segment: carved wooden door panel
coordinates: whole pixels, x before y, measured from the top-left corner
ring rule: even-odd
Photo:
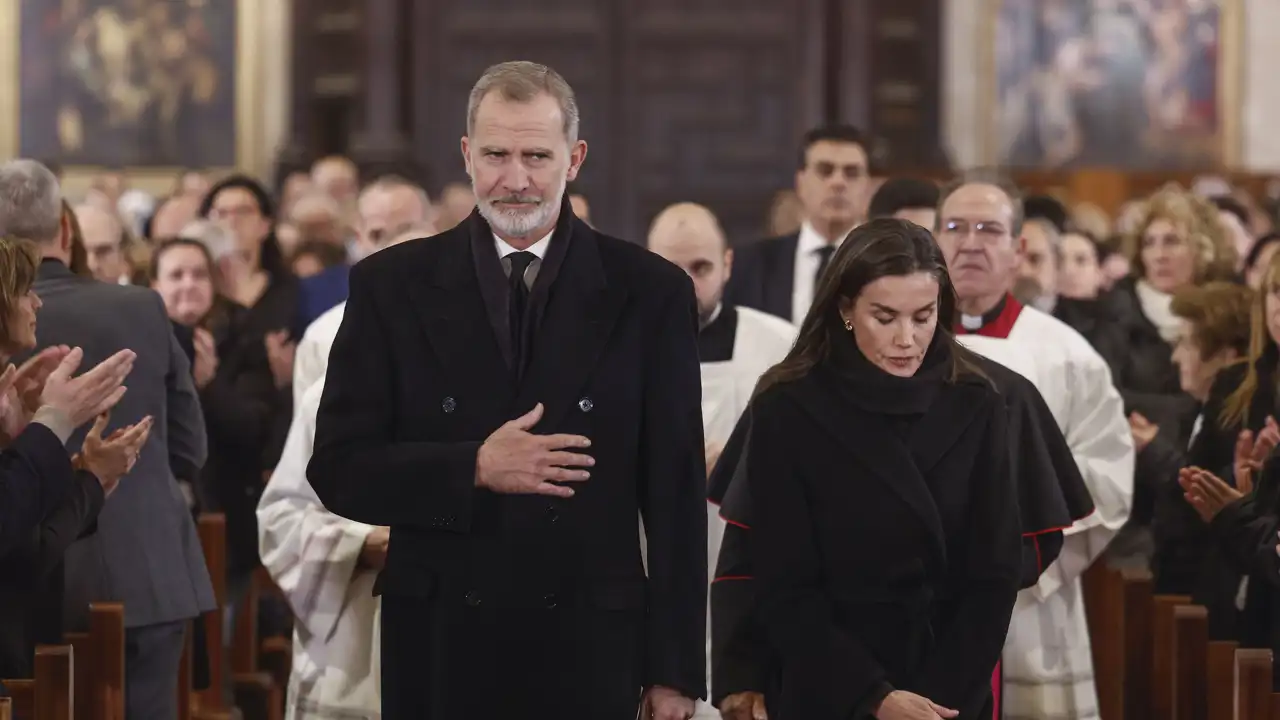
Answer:
[[[732,242],[758,238],[774,191],[792,185],[797,142],[806,129],[822,120],[823,54],[823,0],[559,0],[531,4],[523,0],[425,0],[414,7],[414,147],[420,163],[432,170],[432,188],[466,177],[457,143],[465,130],[465,106],[470,87],[489,64],[511,59],[543,61],[563,74],[577,93],[589,156],[576,185],[592,201],[593,217],[603,230],[640,242],[652,217],[667,204],[688,199],[706,204],[718,214]]]
[[[793,186],[799,139],[807,129],[823,121],[824,52],[822,26],[824,3],[816,0],[635,0],[623,3],[622,66],[627,70],[620,83],[624,135],[618,138],[626,181],[621,199],[620,223],[639,240],[653,216],[668,204],[684,200],[701,202],[716,212],[731,242],[749,241],[762,236],[769,205],[776,190]]]
[[[458,141],[466,132],[466,110],[469,90],[487,67],[498,62],[522,59],[546,64],[560,72],[575,90],[581,117],[581,136],[588,141],[588,157],[577,182],[590,197],[594,217],[614,217],[618,191],[613,150],[617,136],[614,99],[616,48],[612,40],[615,0],[421,0],[414,5],[413,61],[413,148],[419,165],[428,169],[432,191],[451,181],[468,181]]]

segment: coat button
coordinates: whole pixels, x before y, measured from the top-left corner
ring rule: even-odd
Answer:
[[[555,594],[549,594],[544,597],[544,601],[546,609],[553,609],[557,607],[558,602],[557,598]]]
[[[475,591],[471,591],[466,594],[465,599],[466,604],[473,607],[479,607],[482,603],[479,593]]]
[[[593,401],[588,397],[584,397],[579,400],[578,405],[579,409],[583,412],[589,412],[593,409],[594,405]]]
[[[457,405],[455,399],[452,397],[445,397],[442,402],[442,410],[446,413],[451,413],[455,410]]]

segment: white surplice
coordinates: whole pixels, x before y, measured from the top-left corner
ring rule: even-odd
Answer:
[[[783,359],[795,342],[797,330],[793,325],[773,316],[746,307],[735,307],[722,310],[737,313],[737,324],[731,361],[701,363],[702,409],[704,440],[709,447],[723,447],[750,399],[759,376]],[[724,531],[724,523],[714,505],[708,502],[708,567],[713,576]],[[705,702],[699,702],[695,720],[718,718],[719,714]],[[710,626],[708,622],[707,651],[708,686],[710,684]]]
[[[1057,319],[1032,308],[1022,308],[1006,338],[964,334],[958,338],[966,347],[1027,377],[1040,391],[1064,434],[1096,506],[1095,512],[1065,531],[1064,545],[1058,559],[1043,572],[1037,585],[1022,591],[1017,599],[1002,659],[1004,682],[1001,701],[1004,720],[1091,720],[1099,717],[1089,638],[1080,578],[1128,519],[1132,502],[1134,475],[1134,449],[1121,397],[1113,385],[1107,364],[1080,334]]]
[[[294,386],[306,388],[297,395],[293,423],[279,462],[265,488],[257,510],[260,556],[266,569],[284,593],[295,616],[291,675],[287,691],[286,720],[377,720],[381,717],[379,655],[379,599],[372,594],[376,572],[356,568],[358,558],[372,526],[350,521],[326,511],[306,478],[306,468],[312,454],[317,411],[323,390],[328,351],[343,315],[344,304],[322,314],[310,327],[299,344]]]

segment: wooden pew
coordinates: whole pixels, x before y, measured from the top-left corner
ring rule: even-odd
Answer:
[[[1210,641],[1207,647],[1207,682],[1206,701],[1208,717],[1214,720],[1231,718],[1234,712],[1235,697],[1234,692],[1236,643],[1229,641]]]
[[[1172,718],[1174,710],[1174,681],[1173,672],[1174,634],[1173,629],[1175,608],[1191,603],[1189,596],[1155,596],[1152,603],[1152,628],[1150,645],[1152,654],[1151,691],[1150,718]]]
[[[1272,654],[1270,650],[1250,649],[1238,649],[1235,656],[1235,668],[1234,689],[1235,705],[1234,720],[1268,720],[1271,708],[1272,664]]]
[[[202,618],[206,629],[210,676],[210,688],[195,692],[197,707],[201,710],[226,711],[226,685],[223,645],[223,612],[226,602],[225,582],[227,569],[226,556],[226,524],[224,515],[207,513],[198,518],[197,527],[217,606],[215,610],[204,614]]]
[[[34,667],[36,696],[35,701],[35,715],[38,720],[74,720],[74,689],[73,648],[68,645],[41,645],[35,649]]]
[[[89,720],[125,720],[125,643],[124,606],[119,603],[90,603],[90,628],[88,646],[88,694],[87,713],[81,714]]]
[[[235,675],[235,703],[242,713],[243,720],[281,720],[283,716],[284,702],[281,689],[268,673],[249,673]]]
[[[91,670],[90,657],[90,633],[65,633],[63,637],[65,643],[72,648],[74,702],[75,712],[84,717],[88,717],[90,702],[90,674]]]
[[[1124,710],[1124,602],[1123,578],[1120,571],[1109,567],[1105,561],[1097,561],[1083,574],[1082,581],[1087,621],[1091,643],[1100,713],[1102,718],[1121,718]]]
[[[1124,709],[1123,718],[1137,720],[1154,717],[1151,713],[1152,655],[1152,619],[1151,615],[1153,584],[1152,574],[1147,570],[1127,568],[1121,571],[1122,590],[1124,654],[1123,664],[1124,694]]]
[[[1175,607],[1173,618],[1173,716],[1174,720],[1209,720],[1207,690],[1209,678],[1208,669],[1208,610],[1202,606],[1189,605]]]
[[[12,713],[12,702],[11,698],[5,697],[0,697],[0,720],[13,720]]]
[[[262,670],[270,675],[278,687],[287,689],[291,672],[292,652],[292,639],[287,637],[270,637],[263,640],[260,655],[260,663]]]
[[[34,720],[35,716],[36,692],[34,679],[4,679],[3,683],[9,692],[11,699],[13,720]]]
[[[255,570],[250,581],[249,589],[243,601],[243,607],[236,615],[232,639],[230,665],[233,675],[253,673],[258,670],[258,636],[259,632],[258,617],[259,602],[262,595],[262,586],[265,569],[260,567]]]

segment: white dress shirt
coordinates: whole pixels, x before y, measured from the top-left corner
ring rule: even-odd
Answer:
[[[531,246],[525,251],[533,253],[536,257],[528,266],[524,274],[524,279],[527,287],[532,288],[543,260],[548,249],[553,230]],[[494,238],[496,251],[502,263],[504,273],[510,275],[510,262],[508,256],[519,251],[495,234]]]
[[[802,224],[798,239],[794,267],[792,307],[792,321],[797,327],[801,325],[814,299],[817,272],[821,263],[818,250],[830,244],[807,221]],[[838,241],[834,247],[840,246]]]

